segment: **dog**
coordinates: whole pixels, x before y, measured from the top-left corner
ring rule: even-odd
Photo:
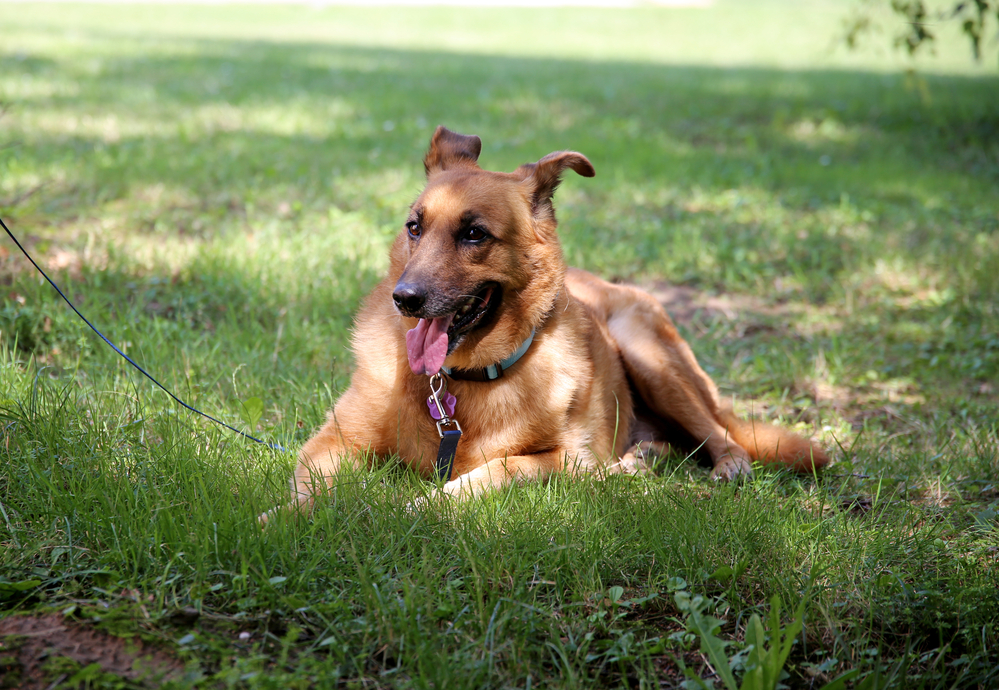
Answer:
[[[302,448],[292,483],[292,507],[307,508],[321,490],[335,485],[337,472],[367,456],[396,456],[426,477],[438,472],[443,483],[437,492],[465,498],[518,481],[542,480],[556,472],[639,472],[648,467],[651,456],[682,440],[707,452],[716,479],[728,480],[751,473],[752,463],[779,464],[804,473],[822,468],[829,460],[822,448],[783,429],[735,417],[658,301],[638,288],[609,283],[586,272],[565,266],[552,199],[566,169],[590,178],[595,170],[584,154],[560,150],[506,174],[479,168],[480,137],[457,134],[441,126],[434,133],[424,160],[426,183],[390,251],[390,270],[361,307],[352,338],[357,370],[323,426]]]

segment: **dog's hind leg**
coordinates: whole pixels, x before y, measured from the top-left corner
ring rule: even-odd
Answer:
[[[578,269],[570,269],[565,280],[570,293],[587,307],[594,319],[605,322],[632,384],[649,412],[665,426],[668,420],[680,426],[710,455],[714,466],[713,477],[728,479],[751,472],[750,453],[733,439],[723,424],[716,386],[699,366],[690,348],[680,336],[663,308],[651,295],[634,287],[614,285]]]
[[[633,385],[650,411],[665,421],[675,422],[708,451],[714,466],[712,476],[717,479],[729,479],[751,472],[750,462],[778,463],[800,472],[811,472],[829,461],[822,449],[795,434],[767,424],[739,419],[728,406],[721,403],[714,383],[700,367],[687,343],[680,337],[668,315],[659,303],[645,292],[632,288],[607,284],[605,290],[607,323]]]
[[[616,294],[607,315],[608,328],[618,347],[624,364],[632,383],[650,411],[660,417],[677,423],[708,451],[714,466],[712,476],[717,479],[729,479],[751,472],[751,454],[736,441],[724,424],[716,386],[700,367],[687,343],[680,337],[665,311],[651,296],[637,289],[607,285]]]

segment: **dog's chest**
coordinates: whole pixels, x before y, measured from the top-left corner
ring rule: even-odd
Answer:
[[[510,381],[497,381],[485,383],[452,381],[449,385],[450,392],[455,396],[454,418],[461,427],[462,437],[458,444],[454,469],[455,475],[469,471],[495,458],[536,453],[562,445],[561,433],[566,427],[568,409],[572,395],[553,395],[550,390],[544,395],[536,387]],[[400,415],[399,457],[425,475],[433,471],[440,443],[436,420],[431,417],[429,405],[422,399],[416,415]]]

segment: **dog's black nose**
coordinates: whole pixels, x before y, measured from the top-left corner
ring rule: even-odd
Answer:
[[[423,307],[426,301],[426,292],[418,285],[411,283],[403,283],[401,282],[397,284],[393,293],[393,299],[398,309],[404,313],[414,315]]]

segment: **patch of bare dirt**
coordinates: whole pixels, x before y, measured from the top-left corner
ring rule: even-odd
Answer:
[[[122,639],[65,618],[60,614],[48,614],[41,616],[11,616],[0,620],[0,688],[18,688],[22,690],[43,690],[57,686],[66,680],[69,674],[55,674],[45,667],[47,661],[59,658],[69,659],[84,667],[97,663],[104,673],[112,674],[146,687],[157,687],[164,681],[182,676],[184,664],[164,652],[150,647],[137,639]]]

